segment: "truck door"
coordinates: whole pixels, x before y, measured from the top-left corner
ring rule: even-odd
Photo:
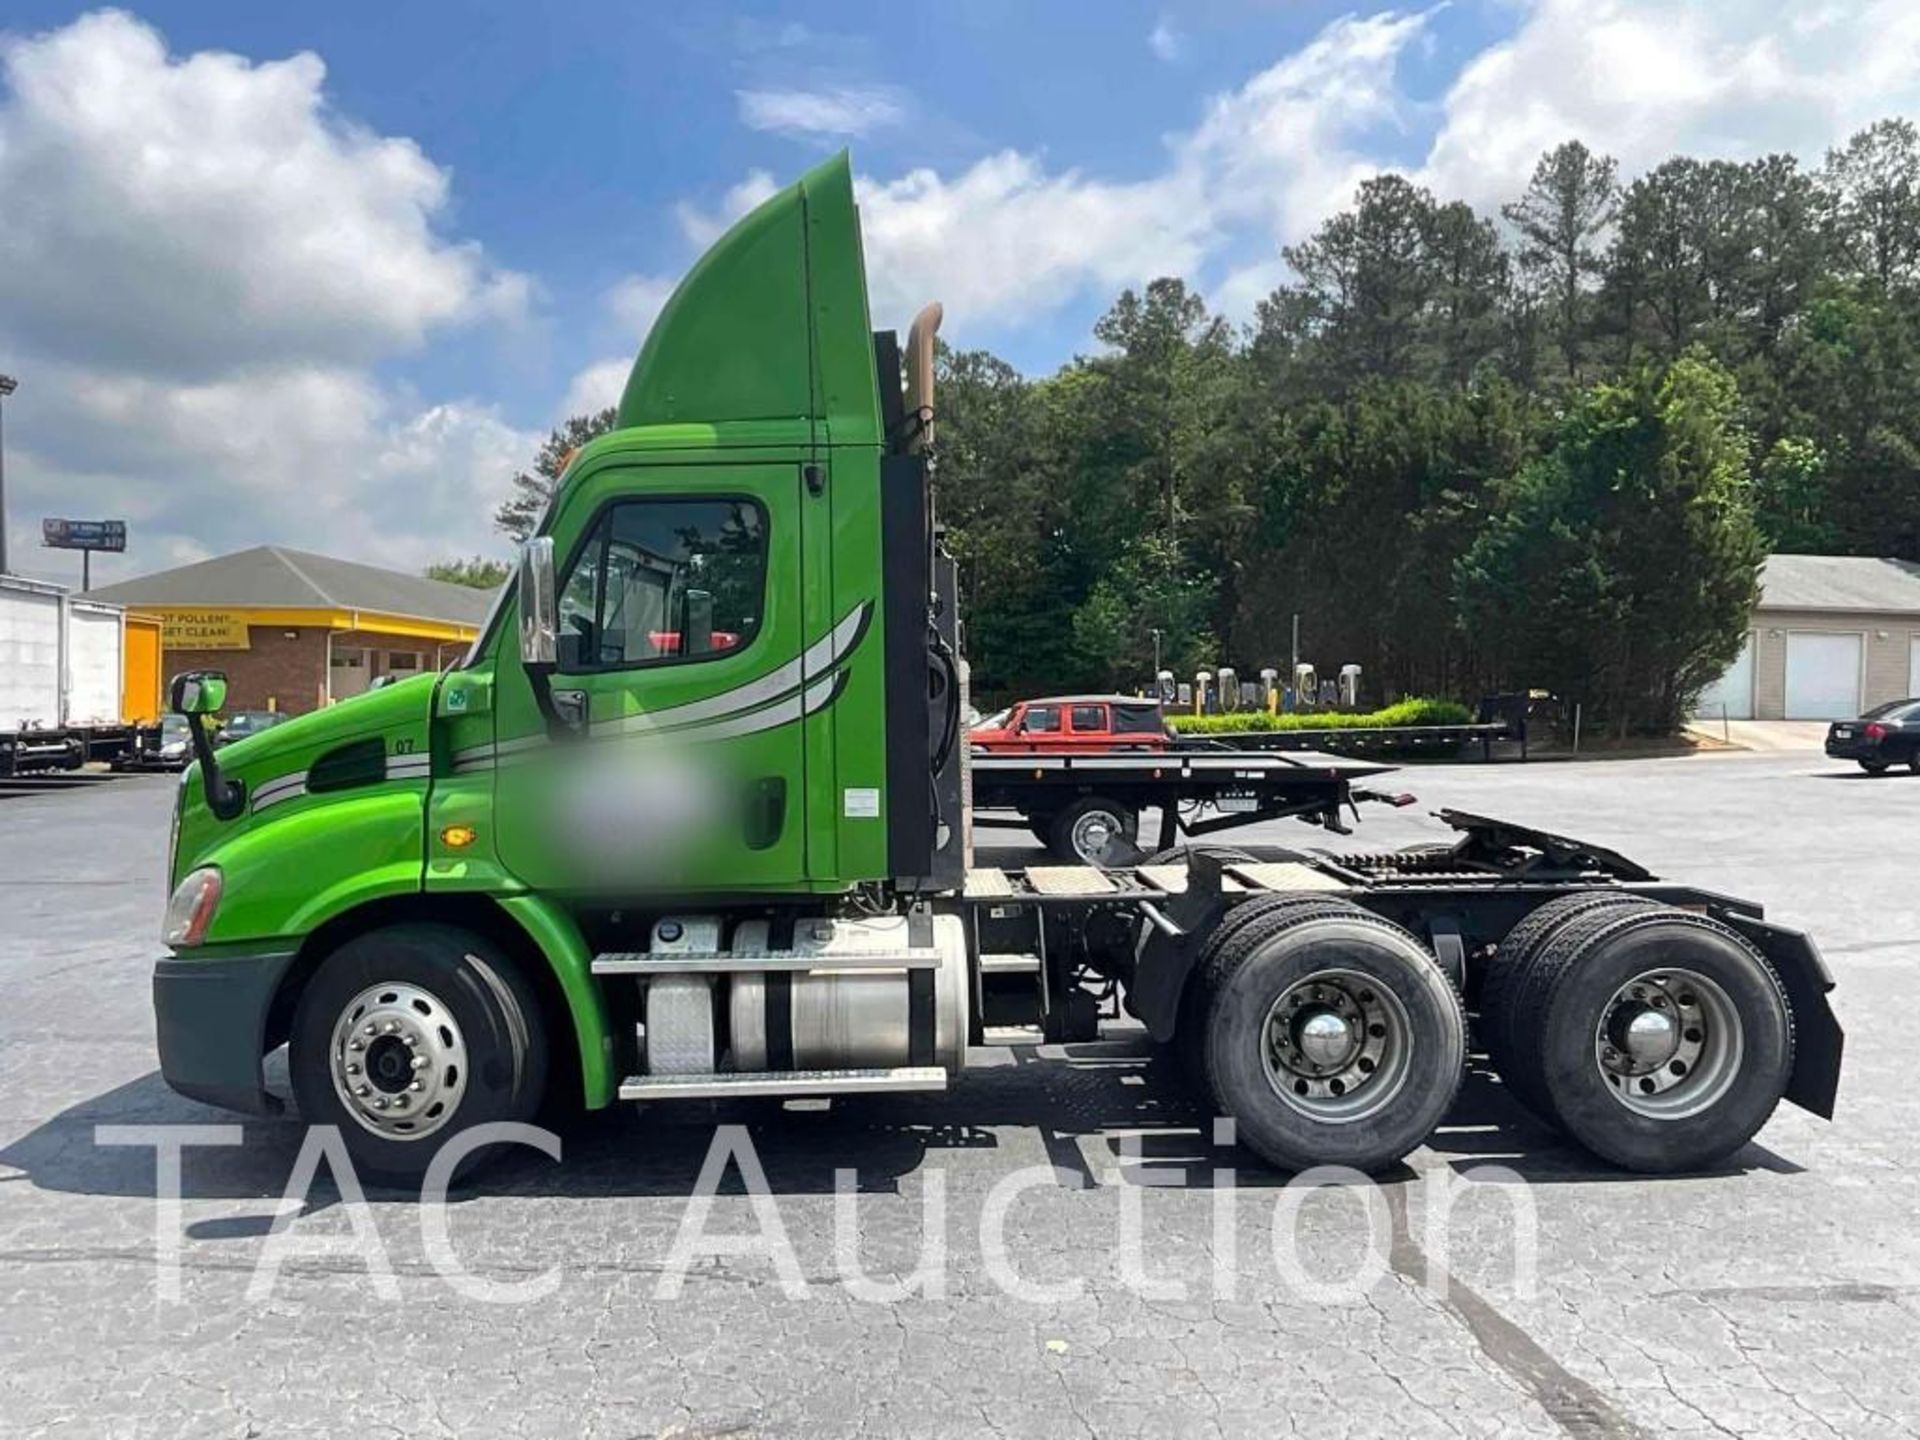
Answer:
[[[1069,707],[1070,741],[1072,748],[1084,750],[1110,748],[1111,738],[1107,708],[1104,704],[1076,704]]]
[[[806,852],[802,720],[812,695],[802,654],[798,465],[767,464],[602,471],[571,498],[556,531],[574,536],[557,560],[559,655],[551,690],[556,708],[574,721],[561,740],[550,742],[526,676],[511,664],[502,686],[497,764],[501,860],[520,880],[540,888],[622,893],[787,886],[804,879]]]

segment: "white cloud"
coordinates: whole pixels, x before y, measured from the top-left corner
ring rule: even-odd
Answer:
[[[1349,199],[1360,180],[1378,168],[1364,147],[1372,131],[1404,122],[1405,103],[1393,83],[1398,58],[1426,25],[1426,15],[1388,15],[1329,24],[1310,44],[1209,103],[1198,126],[1171,141],[1165,166],[1145,180],[1115,183],[1076,171],[1052,172],[1038,156],[1011,151],[988,157],[950,179],[924,168],[892,180],[861,179],[859,195],[877,324],[905,317],[927,298],[944,299],[956,333],[984,325],[1016,325],[1047,313],[1093,286],[1108,291],[1170,273],[1197,279],[1223,266],[1229,274],[1216,293],[1243,318],[1278,277],[1277,247],[1301,236]]]
[[[1148,48],[1160,60],[1170,63],[1178,61],[1184,53],[1185,35],[1164,15],[1159,17],[1148,37]]]
[[[85,512],[126,518],[130,527],[130,555],[118,573],[129,574],[264,542],[279,542],[411,569],[447,555],[500,550],[488,518],[508,476],[529,457],[541,436],[509,426],[492,408],[464,402],[426,405],[384,391],[359,370],[306,368],[252,372],[219,381],[179,383],[42,363],[33,374],[32,406],[9,415],[9,506],[15,516]]]
[[[674,278],[636,274],[625,277],[607,292],[603,308],[632,339],[628,352],[594,361],[573,376],[561,401],[556,418],[563,420],[572,416],[592,413],[618,404],[637,352],[678,282]]]
[[[625,277],[609,291],[606,303],[608,310],[618,323],[631,332],[637,343],[645,338],[658,314],[678,284],[677,277],[635,274]]]
[[[743,90],[735,92],[741,119],[749,128],[805,137],[856,138],[900,122],[906,114],[904,95],[890,86],[843,86],[817,90]]]
[[[413,349],[444,327],[521,314],[530,282],[492,265],[477,245],[443,234],[449,179],[410,139],[380,136],[334,113],[323,92],[324,66],[311,53],[260,63],[222,52],[173,57],[157,31],[123,12],[100,11],[38,36],[0,38],[0,197],[0,334],[23,385],[9,408],[9,491],[14,516],[72,513],[124,516],[131,524],[130,555],[102,569],[125,574],[269,540],[413,567],[447,554],[499,548],[487,518],[507,476],[538,442],[480,403],[427,401],[377,380],[372,365]]]
[[[1177,173],[1135,184],[1101,182],[1072,171],[1050,174],[1036,158],[1010,151],[980,161],[950,181],[926,168],[887,182],[861,179],[858,192],[876,323],[904,322],[925,301],[939,297],[962,325],[1011,321],[1055,308],[1090,284],[1114,287],[1162,274],[1190,273],[1204,253],[1209,222],[1195,178]]]
[[[1444,101],[1444,118],[1421,178],[1441,192],[1490,208],[1520,193],[1542,151],[1572,137],[1617,158],[1628,177],[1677,154],[1737,158],[1785,150],[1810,161],[1873,119],[1920,109],[1920,6],[1901,0],[1809,6],[1801,0],[1745,0],[1740,4],[1673,4],[1668,0],[1537,0],[1525,8],[1514,35],[1480,53],[1465,67]]]
[[[633,365],[633,356],[610,356],[590,364],[575,375],[569,383],[556,415],[558,421],[572,416],[592,414],[604,409],[618,405]]]
[[[719,237],[729,226],[775,193],[779,187],[769,172],[755,168],[740,182],[729,189],[717,211],[710,212],[689,201],[680,202],[675,208],[676,220],[690,245],[703,250]]]
[[[0,236],[0,316],[14,342],[39,354],[78,359],[110,352],[121,365],[201,375],[263,358],[356,362],[416,345],[436,325],[514,309],[525,302],[526,281],[491,268],[477,246],[446,241],[432,227],[447,202],[448,178],[411,141],[374,135],[333,115],[321,91],[325,66],[310,52],[266,64],[212,51],[174,60],[156,31],[125,13],[106,10],[35,38],[0,40],[7,101],[0,113],[0,194],[9,197]]]

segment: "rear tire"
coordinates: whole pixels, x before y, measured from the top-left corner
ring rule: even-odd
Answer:
[[[1526,1073],[1516,1060],[1518,1048],[1530,1025],[1530,1017],[1518,1001],[1521,982],[1542,947],[1569,924],[1596,913],[1634,907],[1651,907],[1653,903],[1630,893],[1603,889],[1577,892],[1554,898],[1528,914],[1508,933],[1482,971],[1478,995],[1479,1022],[1476,1035],[1497,1074],[1515,1097],[1538,1114],[1549,1115],[1545,1096],[1525,1093]]]
[[[1871,761],[1863,759],[1856,761],[1860,768],[1868,774],[1877,777],[1885,774],[1890,767],[1888,762],[1882,761]]]
[[[1208,968],[1204,1045],[1207,1076],[1214,1096],[1238,1124],[1240,1140],[1276,1166],[1292,1170],[1333,1163],[1371,1172],[1394,1164],[1427,1139],[1452,1105],[1465,1071],[1465,1019],[1458,995],[1431,955],[1407,931],[1345,902],[1296,898],[1290,906],[1255,917],[1226,944]]]
[[[1270,922],[1273,915],[1308,905],[1341,913],[1365,913],[1345,900],[1319,894],[1257,896],[1233,906],[1209,935],[1197,955],[1181,997],[1171,1049],[1183,1078],[1218,1110],[1224,1108],[1207,1075],[1205,1048],[1208,1008],[1222,969],[1237,962],[1235,944],[1244,933]]]
[[[1778,978],[1766,959],[1739,934],[1711,919],[1662,905],[1596,911],[1558,929],[1539,949],[1518,986],[1518,1006],[1534,1020],[1516,1045],[1515,1075],[1569,1135],[1595,1154],[1630,1170],[1659,1173],[1707,1168],[1744,1146],[1774,1112],[1792,1072],[1794,1040],[1791,1008]]]
[[[337,1125],[359,1174],[393,1185],[416,1185],[446,1141],[481,1123],[532,1120],[547,1088],[548,1052],[537,999],[508,956],[482,936],[447,925],[414,922],[357,935],[325,959],[303,992],[291,1026],[289,1074],[301,1114],[308,1123]],[[486,1149],[461,1164],[463,1175],[487,1161]]]
[[[1115,840],[1124,840],[1130,850],[1139,832],[1137,811],[1121,803],[1096,796],[1087,796],[1069,805],[1051,819],[1047,842],[1056,857],[1067,863],[1099,867],[1114,864]]]

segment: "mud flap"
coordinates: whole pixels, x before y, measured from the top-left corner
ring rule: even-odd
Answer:
[[[1127,990],[1128,1008],[1145,1025],[1153,1041],[1165,1043],[1175,1032],[1184,985],[1201,949],[1228,908],[1222,892],[1221,858],[1198,849],[1189,854],[1186,889],[1147,910],[1148,923]]]
[[[1726,913],[1715,916],[1757,945],[1779,976],[1792,1009],[1795,1032],[1795,1061],[1784,1098],[1822,1118],[1831,1119],[1834,1114],[1845,1036],[1826,998],[1835,983],[1811,938],[1803,932],[1742,915]]]

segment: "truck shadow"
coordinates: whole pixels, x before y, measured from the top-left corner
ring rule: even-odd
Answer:
[[[863,1097],[816,1109],[785,1109],[775,1100],[611,1110],[559,1122],[564,1161],[556,1165],[530,1149],[515,1149],[449,1197],[458,1202],[484,1195],[605,1198],[683,1198],[692,1194],[720,1124],[743,1125],[775,1196],[831,1194],[843,1169],[861,1193],[897,1193],[904,1178],[948,1152],[1004,1150],[1007,1170],[1048,1163],[1065,1189],[1132,1184],[1198,1189],[1279,1187],[1290,1180],[1241,1147],[1214,1144],[1214,1119],[1142,1040],[1123,1039],[1048,1048],[1045,1057],[1017,1049],[965,1074],[946,1094]],[[157,1172],[152,1144],[101,1144],[99,1126],[227,1126],[240,1143],[194,1143],[182,1156],[182,1198],[266,1201],[267,1214],[201,1221],[188,1229],[197,1238],[237,1238],[265,1230],[306,1134],[296,1119],[243,1120],[178,1096],[154,1072],[68,1108],[0,1150],[1,1183],[28,1183],[43,1190],[101,1196],[154,1197]],[[1513,1103],[1492,1077],[1476,1071],[1428,1148],[1439,1161],[1461,1172],[1496,1163],[1531,1184],[1646,1183],[1569,1145]],[[1759,1145],[1749,1145],[1724,1166],[1678,1178],[1730,1177],[1754,1170],[1799,1174],[1799,1168]],[[310,1200],[311,1209],[329,1205],[339,1194],[323,1163]],[[367,1186],[368,1198],[405,1202],[418,1194]],[[729,1164],[721,1194],[745,1193],[739,1169]],[[1379,1179],[1390,1185],[1416,1178],[1404,1165]]]

